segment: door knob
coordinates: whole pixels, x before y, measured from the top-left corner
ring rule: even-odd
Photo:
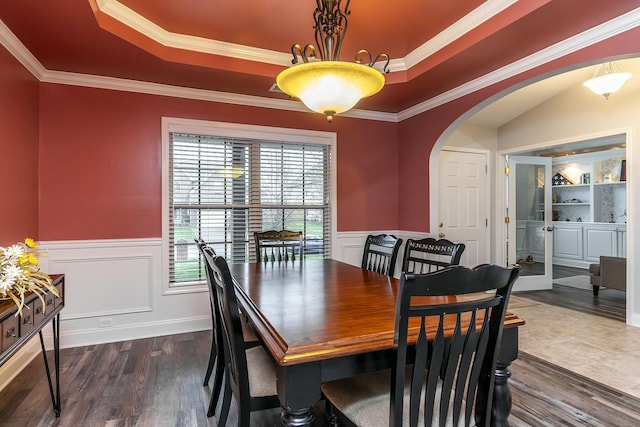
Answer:
[[[445,237],[445,233],[440,232],[438,235],[439,238],[443,238]]]
[[[550,231],[549,232],[553,231],[553,227],[552,226],[548,226],[546,229],[546,231]]]

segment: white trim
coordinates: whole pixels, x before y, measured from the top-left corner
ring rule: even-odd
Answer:
[[[372,120],[394,122],[399,122],[437,107],[564,56],[632,29],[640,25],[640,7],[629,12],[526,57],[397,113],[390,113],[353,109],[340,116]],[[200,100],[300,112],[314,113],[304,107],[300,102],[214,91],[194,89],[124,79],[46,70],[0,19],[0,43],[39,80],[43,82],[81,86]],[[394,61],[394,68],[398,68]]]
[[[115,0],[96,0],[97,7],[102,12],[140,34],[164,46],[168,47],[214,55],[218,55],[241,59],[285,66],[290,65],[291,55],[285,53],[231,43],[227,42],[171,32],[163,28]]]
[[[162,252],[163,259],[169,252],[169,244],[168,240],[169,232],[169,189],[167,184],[169,175],[169,133],[174,132],[179,132],[240,138],[324,145],[330,146],[331,168],[330,184],[331,216],[330,232],[331,236],[331,256],[336,255],[334,241],[337,231],[337,135],[333,132],[315,131],[221,122],[167,117],[162,117],[161,123],[162,145]],[[189,293],[195,290],[206,290],[206,286],[195,286],[183,287],[169,286],[169,263],[162,261],[162,283],[163,295],[182,293]]]
[[[535,53],[461,85],[451,90],[401,111],[398,115],[399,122],[404,120],[500,82],[509,78],[537,67],[617,35],[634,28],[640,26],[640,7],[632,11],[550,46]]]
[[[440,50],[444,48],[496,15],[516,3],[517,0],[488,0],[459,20],[445,29],[440,33],[417,48],[402,59],[405,65],[404,69],[407,70],[423,61]]]
[[[289,66],[291,61],[291,55],[286,53],[193,36],[170,32],[132,10],[116,0],[96,0],[96,5],[101,12],[107,15],[138,33],[164,46],[190,51],[223,56],[278,65]],[[392,72],[397,71],[405,71],[462,37],[466,34],[515,3],[517,0],[488,0],[431,39],[420,46],[403,58],[395,59],[391,62],[389,68]]]

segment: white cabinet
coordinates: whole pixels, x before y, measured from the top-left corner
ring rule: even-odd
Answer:
[[[562,258],[568,260],[582,260],[583,256],[583,230],[581,224],[576,224],[570,223],[568,224],[554,224],[553,236],[554,240],[553,245],[553,251],[554,263],[556,258]]]
[[[588,268],[589,264],[598,262],[600,256],[613,256],[626,257],[626,224],[587,223],[571,222],[555,222],[553,236],[553,263],[556,264],[581,268]]]
[[[585,248],[584,259],[591,262],[598,262],[600,256],[617,256],[617,229],[615,226],[595,224],[585,224],[583,229],[584,233]]]

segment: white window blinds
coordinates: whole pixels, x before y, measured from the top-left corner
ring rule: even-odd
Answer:
[[[305,237],[305,257],[324,257],[329,255],[330,229],[330,150],[328,145],[287,143],[271,141],[248,140],[172,132],[169,136],[169,286],[196,284],[205,280],[204,265],[193,239],[200,237],[231,262],[255,261],[253,232],[277,229],[285,229],[303,232]]]

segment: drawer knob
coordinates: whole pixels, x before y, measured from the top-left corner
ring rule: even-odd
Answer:
[[[27,324],[31,323],[31,315],[26,315],[28,316],[24,316],[23,320],[23,324]]]
[[[13,327],[8,330],[7,329],[6,337],[11,338],[16,338],[15,327]]]

